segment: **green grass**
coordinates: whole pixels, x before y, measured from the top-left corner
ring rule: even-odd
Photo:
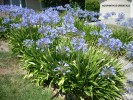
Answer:
[[[9,52],[0,52],[0,68],[8,68],[14,66],[12,65],[17,63],[16,60],[15,56],[11,55],[11,53]]]
[[[50,90],[46,89],[41,88],[43,87],[38,87],[34,85],[36,84],[30,84],[32,83],[28,81],[30,80],[23,79],[23,76],[21,75],[4,75],[0,77],[0,98],[1,98],[0,100],[51,100],[51,98],[52,94]]]
[[[53,96],[51,89],[45,88],[40,86],[36,86],[36,84],[32,83],[30,80],[22,78],[24,77],[24,73],[25,73],[20,67],[18,63],[18,59],[12,55],[10,54],[12,53],[6,52],[0,52],[0,100],[51,100],[52,94]],[[55,100],[62,100],[59,98],[54,98],[56,99],[52,99]],[[3,70],[4,68],[4,72]]]

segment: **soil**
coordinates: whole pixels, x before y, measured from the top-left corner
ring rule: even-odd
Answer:
[[[4,66],[0,66],[0,75],[4,75],[8,74],[19,73],[24,74],[25,72],[25,71],[21,69],[18,63],[18,59],[14,58],[11,58],[8,62],[7,60],[8,64],[9,65],[2,67]],[[8,42],[4,41],[0,41],[0,52],[9,52],[9,47]],[[5,61],[5,63],[6,63],[6,62]]]
[[[0,41],[0,52],[9,52],[9,48],[8,43],[4,41]]]

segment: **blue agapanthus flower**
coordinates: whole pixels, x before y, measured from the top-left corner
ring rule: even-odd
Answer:
[[[98,31],[94,30],[95,31],[91,31],[90,34],[95,35],[99,35]]]
[[[103,29],[101,30],[100,30],[99,34],[104,38],[110,38],[111,34],[113,34],[113,33],[111,29]]]
[[[116,51],[120,51],[120,48],[122,48],[122,42],[118,39],[111,38],[110,40],[109,38],[108,45],[108,46],[111,50]]]
[[[130,27],[133,28],[133,18],[129,18],[128,21]]]
[[[129,42],[128,44],[124,44],[124,47],[122,47],[126,50],[127,54],[127,57],[132,58],[133,58],[133,41]]]
[[[2,21],[2,24],[6,24],[10,22],[11,20],[11,19],[7,17],[3,19],[5,20]]]
[[[37,46],[37,48],[43,49],[47,47],[49,47],[49,45],[53,42],[48,38],[43,38],[41,39],[40,39],[36,42]]]
[[[122,23],[121,21],[120,26],[126,27],[129,27],[130,25],[131,24],[127,21],[123,22]]]
[[[71,43],[75,51],[82,50],[83,52],[87,51],[87,45],[85,44],[85,40],[82,38],[72,38],[72,39]]]
[[[116,15],[116,13],[114,12],[107,12],[109,13],[105,13],[104,17],[103,15],[104,19],[109,19],[107,18],[114,16],[112,15]]]
[[[20,28],[21,26],[21,24],[19,23],[16,24],[14,23],[9,25],[11,26],[9,27],[14,28]]]
[[[125,14],[122,12],[118,14],[118,19],[117,17],[115,21],[118,22],[123,21],[125,18]]]
[[[67,33],[66,28],[67,27],[63,26],[61,27],[56,27],[56,29],[59,35],[60,34],[66,34]]]
[[[106,29],[106,27],[105,23],[101,22],[96,22],[96,24],[95,25],[103,29]]]
[[[107,77],[107,79],[110,79],[110,76],[113,76],[111,75],[115,76],[116,75],[116,71],[114,67],[112,66],[107,66],[103,67],[99,75],[99,76],[103,77]]]
[[[61,74],[65,75],[70,72],[72,71],[69,69],[69,66],[71,66],[67,63],[63,61],[58,61],[57,67],[55,67],[53,71],[56,72],[61,72],[57,74]]]
[[[98,46],[104,45],[105,46],[109,45],[108,44],[108,39],[106,38],[99,38],[98,41]]]
[[[59,11],[63,11],[68,10],[62,6],[58,6],[55,8]]]
[[[23,41],[25,46],[27,47],[31,47],[33,45],[34,41],[34,40],[27,39]]]

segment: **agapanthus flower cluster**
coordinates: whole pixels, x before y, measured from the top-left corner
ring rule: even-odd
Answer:
[[[2,24],[8,24],[11,20],[11,19],[7,17],[3,19],[5,20],[2,21]]]
[[[54,11],[52,7],[50,10],[50,8],[45,10],[45,11],[40,12],[42,13],[37,13],[33,10],[29,9],[26,9],[22,8],[24,9],[23,12],[21,25],[23,26],[32,25],[32,26],[37,25],[42,25],[46,23],[56,24],[56,23],[60,22],[60,19],[59,12],[55,10]]]
[[[83,10],[79,8],[75,10],[76,9],[71,8],[69,4],[67,4],[63,7],[64,6],[51,7],[45,10],[40,13],[36,13],[35,11],[31,9],[23,8],[17,6],[11,5],[13,6],[0,6],[0,11],[4,12],[8,12],[12,18],[16,18],[17,16],[21,17],[21,21],[20,23],[19,21],[20,26],[28,27],[29,25],[33,26],[37,25],[41,25],[41,26],[45,24],[45,23],[52,24],[56,24],[61,21],[59,20],[61,19],[59,15],[59,10],[64,10],[68,12],[68,14],[63,17],[63,24],[61,28],[59,29],[63,29],[65,28],[67,32],[76,32],[78,28],[74,27],[74,21],[73,16],[80,18],[78,17],[85,17],[83,18],[90,16],[94,22],[95,21],[98,19],[94,16],[99,16],[99,13],[94,12],[90,12],[86,10]],[[5,19],[4,23],[8,22]],[[19,25],[15,25],[16,27],[19,26]],[[64,31],[63,34],[65,33]]]
[[[128,28],[133,28],[133,18],[131,18],[127,19],[122,21],[122,19],[118,24],[118,25]]]
[[[124,44],[124,49],[125,49],[127,53],[127,57],[132,58],[133,58],[133,41],[129,42],[128,44]]]
[[[41,51],[44,51],[46,47],[47,48],[48,48],[52,42],[49,38],[44,38],[40,39],[36,42],[37,46],[36,50],[37,49],[41,49]]]
[[[116,15],[116,13],[114,12],[107,12],[109,13],[105,13],[104,17],[103,15],[104,19],[109,19],[107,18],[114,16],[112,15]]]
[[[63,7],[64,6],[58,6],[53,10],[62,11],[67,11],[74,16],[78,18],[87,18],[88,16],[91,17],[91,21],[96,21],[99,20],[95,17],[100,16],[100,13],[99,13],[92,11],[82,10],[81,8],[77,7],[76,9],[72,8],[69,4],[67,4]]]
[[[98,19],[99,18],[93,17],[91,19],[92,22],[96,22]]]
[[[90,34],[95,35],[99,35],[98,31],[94,30],[95,31],[91,31]]]
[[[101,29],[99,33],[100,35],[101,36],[104,38],[110,38],[110,37],[113,33],[111,29],[102,29],[102,31]]]
[[[3,32],[7,30],[8,29],[3,26],[0,26],[0,32]]]
[[[103,45],[110,48],[112,51],[120,51],[120,49],[121,49],[123,45],[121,41],[119,39],[111,38],[111,36],[113,33],[111,29],[102,29],[101,31],[100,29],[99,35],[102,36],[102,37],[98,39],[98,43],[99,47],[101,45]],[[97,32],[94,33],[97,34]]]
[[[65,27],[66,31],[69,32],[76,32],[77,30],[77,29],[74,24],[75,21],[73,17],[69,12],[68,15],[67,13],[64,17],[63,15],[63,20],[62,27]]]
[[[69,64],[63,61],[58,61],[57,67],[53,69],[55,70],[52,71],[57,72],[61,72],[56,74],[61,74],[65,75],[70,72],[72,71],[69,69]]]
[[[88,15],[88,11],[84,10],[83,10],[78,7],[76,11],[75,10],[74,15],[78,18],[86,18]]]
[[[22,16],[25,11],[25,9],[18,6],[12,5],[10,9],[11,9],[10,14],[10,16],[14,17],[21,16]]]
[[[111,40],[110,38],[108,42],[108,46],[111,50],[116,51],[120,51],[120,47],[121,49],[123,45],[121,41],[118,39],[111,38]]]
[[[130,27],[133,28],[133,18],[129,18],[128,21]]]
[[[78,7],[76,11],[73,11],[73,15],[77,17],[77,18],[81,18],[84,19],[90,17],[91,19],[91,21],[97,21],[98,20],[97,17],[100,16],[100,13],[99,13],[92,11],[83,10]]]
[[[9,25],[11,26],[9,27],[14,28],[20,28],[21,26],[21,24],[19,23],[16,24],[14,23]]]
[[[23,42],[26,47],[30,47],[34,44],[34,40],[27,39],[23,41]]]
[[[70,48],[67,46],[56,46],[56,52],[70,52]]]
[[[125,14],[122,12],[118,14],[118,19],[117,17],[115,21],[118,22],[123,21],[125,18]]]
[[[68,9],[63,7],[64,6],[58,6],[55,8],[59,11],[66,11]]]
[[[126,21],[122,22],[121,21],[120,26],[126,27],[129,27],[130,23]]]
[[[74,51],[82,50],[84,52],[88,51],[87,50],[87,44],[86,44],[84,39],[82,38],[74,38],[76,37],[72,38],[72,39],[71,43],[74,49]]]
[[[98,23],[97,21],[95,25],[101,28],[102,29],[106,29],[106,24],[100,21]]]
[[[99,13],[92,11],[88,12],[87,10],[88,16],[86,16],[91,18],[91,21],[97,21],[98,20],[98,16],[100,16],[100,13]]]
[[[106,38],[99,38],[98,41],[98,46],[99,46],[103,45],[107,47],[108,45],[108,39]]]
[[[50,34],[50,32],[52,29],[53,28],[49,25],[45,26],[43,26],[38,29],[38,33],[40,33],[44,34],[45,37],[49,32]]]
[[[59,35],[60,34],[63,35],[61,34],[66,34],[67,33],[66,28],[67,27],[64,26],[60,27],[56,27],[56,29]]]
[[[10,10],[11,6],[7,5],[2,6],[4,5],[0,5],[0,11],[3,12],[10,12],[11,8]]]
[[[69,4],[65,4],[65,6],[64,7],[68,9],[66,10],[71,9],[72,9],[70,5]]]
[[[98,35],[102,37],[98,39],[98,43],[99,45],[106,44],[107,44],[107,43],[109,39],[113,33],[111,29],[104,29],[100,30],[99,34],[98,31],[95,30],[90,32],[90,34],[94,35]]]
[[[31,9],[27,9],[25,8],[22,15],[20,25],[24,27],[28,27],[30,25],[34,25],[38,23],[38,18],[35,11]]]
[[[106,66],[104,67],[103,67],[99,75],[99,76],[103,77],[107,77],[105,78],[110,79],[111,76],[115,76],[116,75],[116,71],[113,66]]]
[[[104,38],[100,38],[98,39],[98,43],[99,47],[101,45],[103,45],[110,48],[112,51],[120,51],[120,49],[121,49],[123,45],[121,41],[119,39],[109,38],[110,39]]]
[[[69,46],[63,46],[65,45],[61,46],[56,46],[56,53],[63,55],[67,56],[65,57],[70,57],[70,50]]]
[[[45,17],[46,15],[48,19],[49,18],[50,19],[50,23],[55,24],[61,21],[60,20],[59,12],[55,10],[48,8],[50,9],[45,10],[44,15],[45,13]]]

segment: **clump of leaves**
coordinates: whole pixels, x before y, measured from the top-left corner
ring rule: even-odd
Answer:
[[[56,38],[52,44],[51,44],[47,47],[45,46],[42,52],[42,48],[40,49],[36,49],[36,45],[31,46],[30,48],[26,50],[26,51],[22,57],[22,61],[24,62],[24,67],[29,73],[30,78],[32,76],[34,80],[35,81],[39,84],[44,84],[52,86],[59,89],[59,93],[64,94],[66,95],[66,99],[69,100],[75,99],[76,100],[84,99],[93,100],[105,99],[109,100],[113,98],[114,99],[122,98],[123,89],[123,85],[124,75],[121,69],[122,69],[117,60],[109,55],[102,52],[105,52],[100,49],[101,48],[88,47],[88,50],[85,52],[80,49],[76,51],[74,49],[72,45],[71,46],[70,38]],[[66,46],[70,49],[64,49],[64,46]],[[68,41],[66,42],[63,41]]]

